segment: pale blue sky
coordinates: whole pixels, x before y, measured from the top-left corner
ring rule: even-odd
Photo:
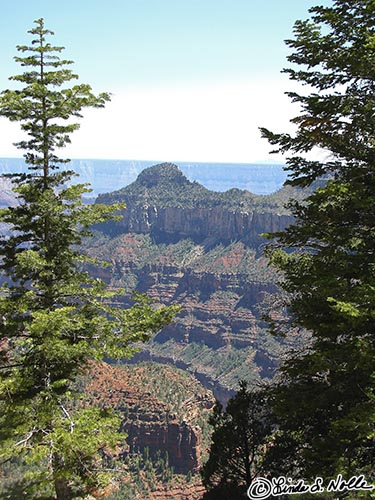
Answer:
[[[171,161],[218,161],[249,162],[268,159],[269,146],[259,137],[258,126],[285,127],[296,111],[282,94],[292,86],[279,71],[287,65],[286,58],[288,51],[282,40],[291,36],[294,20],[307,17],[307,11],[315,2],[308,0],[131,0],[67,0],[63,1],[41,0],[11,2],[2,0],[2,26],[0,32],[0,89],[11,87],[7,77],[20,71],[13,59],[16,45],[30,42],[30,35],[25,34],[35,18],[44,17],[47,27],[55,31],[54,44],[66,46],[65,56],[75,61],[74,68],[83,83],[90,83],[96,91],[108,91],[113,93],[112,103],[104,110],[89,111],[82,123],[81,130],[72,136],[73,145],[66,152],[72,157],[99,158],[126,158]],[[18,156],[19,152],[10,145],[18,133],[15,126],[9,126],[5,120],[0,119],[0,156]]]

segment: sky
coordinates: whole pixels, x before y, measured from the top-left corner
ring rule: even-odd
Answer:
[[[308,17],[308,9],[316,3],[311,0],[66,0],[19,0],[15,2],[0,0],[2,19],[0,34],[0,89],[15,88],[15,83],[8,80],[9,76],[22,73],[23,69],[12,59],[17,54],[16,45],[29,44],[32,38],[26,31],[33,27],[33,20],[43,17],[47,28],[54,31],[53,44],[66,47],[63,56],[74,61],[72,68],[80,77],[79,82],[90,84],[95,92],[111,92],[111,101],[105,108],[85,111],[80,130],[71,135],[72,142],[61,155],[72,158],[125,159],[167,161],[251,163],[284,160],[278,155],[270,155],[271,146],[260,136],[259,127],[264,126],[276,132],[292,131],[289,120],[299,112],[284,93],[296,87],[280,70],[288,65],[286,58],[290,51],[283,41],[291,37],[294,21]],[[23,137],[17,124],[11,123],[5,118],[0,118],[0,157],[19,157],[23,154],[11,144]]]

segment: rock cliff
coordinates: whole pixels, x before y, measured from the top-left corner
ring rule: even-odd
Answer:
[[[238,211],[224,207],[202,208],[161,207],[145,205],[133,207],[129,204],[129,209],[122,212],[123,219],[116,225],[117,232],[150,234],[152,238],[159,242],[176,242],[181,239],[189,238],[198,243],[204,242],[209,239],[227,244],[232,241],[240,240],[249,245],[258,246],[264,242],[261,232],[276,232],[285,228],[291,222],[291,217],[270,212],[259,213],[252,211]]]
[[[96,236],[88,245],[88,250],[92,255],[110,262],[111,267],[100,271],[100,276],[114,287],[123,287],[146,293],[159,303],[179,303],[183,309],[174,322],[157,335],[149,344],[142,346],[143,352],[136,359],[150,359],[173,364],[193,374],[225,402],[237,387],[238,381],[244,379],[254,383],[262,378],[272,376],[283,346],[268,335],[262,320],[262,305],[275,291],[275,274],[262,254],[262,249],[267,242],[261,233],[276,232],[286,227],[292,220],[283,206],[292,194],[287,188],[268,196],[259,196],[236,189],[221,193],[210,191],[197,183],[189,181],[174,164],[162,164],[144,170],[134,183],[118,191],[99,196],[98,203],[125,202],[127,207],[120,221],[98,226]],[[131,301],[126,297],[119,300],[119,305],[128,306]],[[302,195],[298,192],[294,192],[296,198]]]
[[[134,233],[149,234],[156,242],[173,242],[188,238],[198,243],[209,240],[226,244],[232,241],[241,241],[251,246],[258,246],[265,241],[260,235],[265,232],[274,232],[284,229],[292,219],[285,211],[283,204],[276,195],[258,196],[236,189],[221,193],[210,191],[197,183],[189,181],[174,164],[162,164],[144,170],[133,184],[119,191],[99,196],[98,203],[125,202],[128,208],[121,213],[122,218],[118,223],[100,227],[107,233],[113,235],[124,233]]]
[[[169,464],[177,474],[196,473],[202,464],[202,449],[208,445],[202,438],[202,428],[205,424],[205,417],[214,406],[214,397],[190,377],[179,370],[149,363],[135,366],[114,366],[104,363],[92,365],[90,378],[85,381],[85,394],[92,404],[112,407],[122,415],[121,431],[127,434],[126,443],[121,447],[120,454],[124,456],[144,451],[146,447],[151,458],[168,454]]]

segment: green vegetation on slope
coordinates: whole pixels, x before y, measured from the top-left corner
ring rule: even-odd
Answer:
[[[118,359],[132,354],[130,344],[136,340],[140,341],[167,324],[174,316],[171,308],[154,309],[143,296],[134,307],[126,310],[113,308],[108,303],[113,294],[102,280],[93,278],[82,270],[82,262],[93,262],[80,252],[80,244],[92,224],[108,220],[122,206],[84,205],[81,196],[89,191],[86,185],[70,185],[73,172],[62,167],[69,161],[57,156],[59,149],[70,142],[70,134],[80,127],[73,121],[86,107],[101,108],[110,99],[108,94],[93,95],[90,85],[70,83],[78,77],[69,68],[72,61],[59,58],[64,47],[57,47],[49,42],[53,32],[45,28],[44,19],[38,19],[31,30],[32,40],[29,45],[16,47],[21,55],[15,58],[24,70],[22,74],[10,78],[19,84],[17,90],[6,90],[0,93],[0,115],[20,124],[26,138],[15,145],[23,151],[29,171],[12,174],[13,186],[20,203],[0,210],[0,223],[9,224],[10,235],[0,235],[0,270],[5,280],[0,296],[0,463],[28,464],[28,471],[18,468],[18,473],[24,473],[22,488],[29,498],[53,498],[67,500],[83,495],[108,478],[97,466],[101,449],[117,441],[118,419],[113,413],[97,408],[81,408],[69,411],[74,394],[73,383],[78,373],[86,371],[90,359],[108,356]]]
[[[146,204],[162,208],[170,207],[181,208],[203,208],[210,209],[219,206],[231,210],[237,211],[241,210],[263,212],[272,212],[282,214],[288,213],[284,206],[291,197],[300,198],[304,196],[300,190],[289,187],[285,187],[270,195],[255,195],[247,191],[234,188],[224,192],[216,192],[208,189],[196,182],[189,181],[176,165],[167,163],[150,167],[142,171],[135,182],[117,191],[99,196],[97,201],[104,203],[125,202],[133,206]]]

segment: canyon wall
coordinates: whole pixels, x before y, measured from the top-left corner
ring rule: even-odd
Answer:
[[[196,473],[202,465],[202,446],[206,447],[208,443],[203,443],[201,426],[197,425],[213,408],[214,399],[211,393],[203,389],[193,378],[176,369],[148,363],[130,368],[126,366],[115,366],[105,363],[92,363],[90,375],[85,381],[84,388],[85,398],[96,405],[111,407],[122,416],[120,431],[126,435],[126,442],[120,445],[116,453],[125,458],[128,454],[144,453],[147,448],[150,458],[154,459],[168,455],[169,466],[178,474]],[[165,380],[164,386],[155,381],[155,375]]]
[[[232,210],[224,207],[200,208],[160,207],[145,204],[136,206],[129,204],[127,209],[121,212],[122,218],[116,225],[115,233],[135,233],[150,234],[157,242],[175,242],[181,239],[190,238],[197,243],[201,243],[210,239],[227,244],[232,241],[241,241],[248,245],[256,247],[266,242],[262,233],[282,231],[291,221],[291,216],[268,212],[259,213],[247,210]]]
[[[96,272],[114,288],[123,287],[145,293],[158,303],[181,305],[181,312],[172,324],[160,332],[148,343],[142,346],[142,353],[135,359],[151,359],[170,363],[191,372],[225,402],[237,387],[239,380],[245,379],[252,383],[273,376],[281,350],[280,344],[268,335],[262,316],[265,302],[270,302],[275,291],[277,277],[262,252],[267,240],[262,234],[281,231],[293,221],[283,205],[290,196],[290,191],[284,190],[268,196],[258,196],[236,189],[221,193],[210,191],[197,183],[189,181],[174,164],[160,164],[144,170],[133,184],[114,192],[99,196],[98,202],[109,204],[115,202],[126,203],[126,209],[121,211],[121,220],[97,226],[98,236],[88,247],[91,254],[110,263],[111,267]],[[127,307],[130,303],[129,296],[118,297],[118,304]]]

